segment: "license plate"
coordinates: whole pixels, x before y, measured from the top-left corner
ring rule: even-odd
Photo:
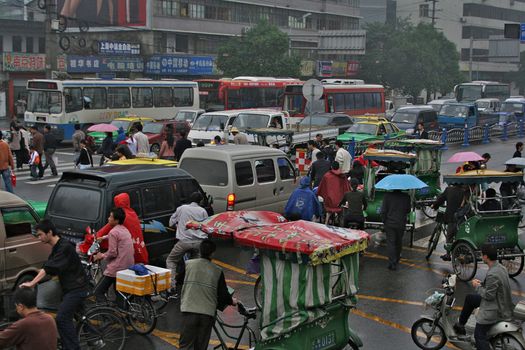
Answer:
[[[320,336],[313,339],[311,349],[314,350],[320,350],[327,349],[334,346],[336,343],[336,335],[335,331],[331,331],[329,332],[324,334]]]

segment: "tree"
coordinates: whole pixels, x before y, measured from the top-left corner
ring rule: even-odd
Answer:
[[[398,90],[405,94],[415,97],[419,96],[420,92],[424,89],[429,93],[437,92],[446,93],[452,90],[453,86],[462,79],[459,69],[459,55],[453,43],[446,39],[443,34],[428,24],[419,24],[415,27],[406,20],[400,20],[394,24],[385,24],[375,23],[367,26],[367,38],[366,53],[361,62],[361,72],[365,81],[380,83],[392,89]]]
[[[251,28],[243,36],[232,38],[218,49],[217,67],[224,72],[225,75],[231,77],[244,75],[257,76],[296,77],[300,76],[300,66],[301,62],[299,57],[288,55],[289,41],[288,35],[275,26],[264,21]]]

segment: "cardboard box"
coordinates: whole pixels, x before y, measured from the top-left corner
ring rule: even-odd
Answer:
[[[170,288],[171,274],[171,270],[149,265],[145,265],[150,272],[149,275],[140,276],[136,275],[134,271],[128,269],[117,272],[116,281],[116,289],[123,293],[131,294],[141,296],[149,295],[166,290]]]

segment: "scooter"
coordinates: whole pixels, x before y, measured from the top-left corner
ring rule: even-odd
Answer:
[[[424,315],[413,324],[411,331],[412,340],[420,348],[426,350],[434,350],[441,349],[448,342],[461,349],[468,350],[475,350],[474,330],[475,322],[471,316],[465,327],[466,331],[466,335],[457,335],[453,327],[455,321],[451,314],[455,301],[454,297],[456,282],[456,275],[448,275],[443,281],[443,289],[437,290],[425,300],[425,304],[434,310],[433,315]],[[508,349],[519,350],[525,350],[525,340],[522,334],[522,329],[521,324],[525,319],[524,304],[519,302],[514,311],[514,318],[511,322],[501,321],[492,326],[488,333],[488,338],[494,350],[504,350]]]

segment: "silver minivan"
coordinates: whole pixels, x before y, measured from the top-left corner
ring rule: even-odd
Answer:
[[[233,210],[267,210],[282,213],[290,195],[296,187],[297,179],[297,173],[294,166],[285,153],[277,149],[267,147],[247,145],[217,145],[188,149],[184,152],[178,166],[195,177],[205,192],[213,197],[213,205],[215,213]]]

